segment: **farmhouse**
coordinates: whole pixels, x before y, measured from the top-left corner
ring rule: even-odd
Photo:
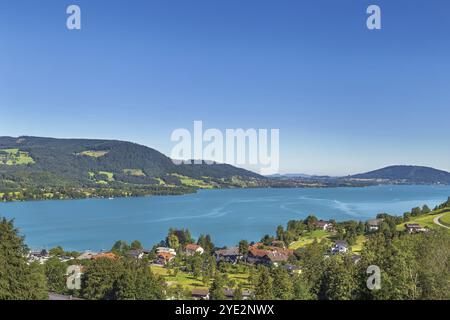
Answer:
[[[293,250],[287,249],[271,246],[263,246],[261,243],[257,243],[249,247],[249,252],[247,258],[247,263],[270,265],[277,266],[282,263],[288,261],[289,256],[293,254]]]
[[[346,253],[348,250],[348,245],[346,241],[344,240],[336,240],[334,244],[334,245],[331,250],[333,254],[342,253]]]
[[[100,253],[96,255],[95,255],[91,258],[95,260],[103,258],[114,260],[118,259],[119,257],[115,254],[111,252],[107,252],[105,253]]]
[[[228,262],[234,264],[238,262],[238,261],[242,259],[242,255],[239,252],[239,248],[237,247],[232,247],[230,248],[222,249],[215,251],[214,255],[216,259],[217,262],[222,261]]]
[[[383,219],[372,219],[367,221],[367,224],[369,231],[373,232],[374,231],[378,231],[383,221]]]
[[[421,224],[405,224],[405,228],[407,232],[411,233],[415,233],[424,232],[428,231],[428,229],[421,226],[419,225]]]
[[[154,262],[155,264],[164,265],[162,266],[166,265],[174,259],[176,255],[172,253],[168,252],[159,252],[161,253],[157,253],[157,257],[155,261]]]
[[[328,221],[320,220],[313,223],[313,224],[316,229],[320,229],[326,231],[326,230],[330,230],[332,228],[332,224]]]
[[[210,294],[208,289],[193,289],[191,292],[191,294],[194,299],[201,300],[209,300],[209,298]]]
[[[77,257],[77,260],[89,260],[93,259],[94,256],[98,254],[95,252],[87,251],[81,254],[81,255]]]
[[[170,248],[166,247],[160,247],[156,248],[156,250],[157,255],[158,254],[163,253],[169,253],[173,255],[176,255],[176,253],[175,249]]]
[[[204,253],[204,249],[199,245],[195,244],[187,244],[185,248],[186,255],[187,255],[191,256],[197,253],[199,254],[203,254]]]
[[[45,250],[37,251],[33,251],[29,252],[28,257],[27,256],[28,260],[29,263],[33,262],[37,262],[40,264],[44,264],[50,257],[47,251],[44,249]]]

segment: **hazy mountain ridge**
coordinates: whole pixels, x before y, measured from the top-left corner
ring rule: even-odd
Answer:
[[[450,173],[445,171],[423,166],[399,165],[394,165],[365,173],[353,175],[345,178],[354,179],[385,180],[395,182],[430,184],[450,184]]]

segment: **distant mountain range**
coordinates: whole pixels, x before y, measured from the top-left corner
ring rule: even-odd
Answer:
[[[421,184],[450,184],[450,173],[445,171],[439,170],[433,168],[420,166],[413,166],[397,165],[395,166],[391,166],[365,173],[353,175],[345,178],[350,179],[379,180],[384,180],[390,182],[414,184],[416,183]]]
[[[300,174],[286,174],[269,176],[273,179],[289,180],[290,179],[296,180],[317,181],[324,183],[342,185],[345,183],[359,183],[374,184],[450,184],[450,173],[448,172],[428,167],[421,166],[401,165],[395,165],[364,173],[340,177],[323,176]]]
[[[316,187],[361,186],[380,184],[450,184],[450,173],[432,168],[415,166],[393,166],[365,173],[344,177],[314,176],[301,174],[279,175],[264,177],[253,172],[225,164],[188,164],[176,165],[168,157],[154,149],[134,143],[113,140],[61,139],[23,136],[18,138],[8,137],[0,137],[0,198],[6,194],[10,198],[43,198],[61,193],[68,194],[68,189],[77,192],[73,197],[95,193],[100,189],[102,195],[109,190],[120,190],[119,195],[162,194],[177,194],[194,191],[203,188],[242,187]],[[63,191],[56,188],[65,188]],[[18,195],[18,189],[22,195]]]

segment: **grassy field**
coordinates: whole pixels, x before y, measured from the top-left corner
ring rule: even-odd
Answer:
[[[144,172],[143,173],[142,169],[124,169],[123,172],[128,175],[135,176],[146,176]]]
[[[171,174],[174,176],[178,177],[183,185],[187,186],[194,187],[202,189],[212,189],[214,186],[202,180],[190,178],[190,177],[185,176],[177,174]]]
[[[106,176],[108,181],[114,181],[114,174],[111,172],[104,171],[100,171],[99,174],[102,175]]]
[[[427,215],[421,216],[414,218],[407,222],[409,224],[418,224],[423,227],[428,227],[426,228],[432,229],[441,228],[441,227],[437,225],[432,221],[438,216],[444,214],[444,216],[440,219],[450,219],[450,211],[447,207],[447,209],[438,210],[431,213]],[[403,224],[397,225],[397,230],[402,231],[406,228],[404,226],[405,222]]]
[[[450,227],[450,212],[448,212],[443,215],[445,216],[442,216],[439,220],[439,222],[446,226]]]
[[[319,242],[323,239],[329,238],[331,234],[326,231],[322,230],[314,230],[316,231],[309,232],[303,235],[302,235],[300,239],[294,242],[289,245],[289,248],[295,250],[309,244],[311,244],[316,238]]]
[[[151,269],[153,273],[162,276],[165,281],[169,286],[173,286],[180,285],[184,288],[189,290],[196,289],[208,289],[211,283],[210,281],[207,286],[200,280],[195,278],[190,274],[179,270],[175,276],[172,270],[169,276],[169,270],[165,268],[160,266],[152,265]],[[241,284],[246,290],[251,288],[249,281],[249,273],[241,273],[234,271],[227,271],[228,279],[233,281],[237,284]]]
[[[366,242],[367,238],[363,235],[361,235],[357,237],[356,242],[355,244],[351,246],[352,252],[357,254],[361,252],[363,245]]]
[[[34,159],[30,156],[28,152],[21,151],[18,149],[0,149],[0,164],[11,166],[18,165],[26,165],[35,163]]]
[[[76,154],[78,155],[91,157],[96,158],[102,157],[106,155],[109,151],[99,151],[87,150],[89,151],[84,151],[80,153]]]

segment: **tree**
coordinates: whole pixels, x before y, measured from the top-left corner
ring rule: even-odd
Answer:
[[[45,274],[47,280],[47,284],[48,288],[51,292],[59,293],[63,293],[66,289],[66,273],[67,267],[66,263],[61,262],[58,257],[53,257],[46,261],[44,266]]]
[[[205,236],[204,235],[200,235],[199,240],[198,238],[197,244],[201,246],[205,251],[206,252],[211,254],[212,253],[214,249],[214,245],[211,239],[211,237],[209,234]]]
[[[65,254],[64,249],[60,246],[56,246],[58,247],[55,247],[49,250],[49,254],[52,256],[63,256]]]
[[[135,240],[131,243],[130,248],[130,249],[135,250],[139,250],[143,249],[143,247],[140,241],[139,240]]]
[[[243,296],[242,287],[241,285],[238,285],[236,289],[234,290],[233,295],[233,300],[243,300]]]
[[[284,241],[285,239],[285,233],[284,229],[282,225],[279,225],[276,230],[276,232],[277,240]]]
[[[322,281],[320,296],[320,298],[330,300],[351,300],[356,297],[358,290],[358,283],[356,279],[356,272],[353,261],[349,255],[334,255],[326,260],[326,267]]]
[[[292,300],[294,297],[294,292],[292,280],[289,274],[285,269],[281,268],[277,268],[272,270],[273,286],[273,293],[276,299],[285,300]]]
[[[120,300],[161,300],[165,298],[164,291],[165,286],[162,279],[155,276],[145,262],[139,260],[131,259],[124,262],[124,270],[113,286],[113,294],[115,299]]]
[[[17,230],[14,226],[13,221],[2,218],[0,221],[0,300],[39,300],[48,299],[48,292],[43,268],[34,262],[28,266],[26,256],[28,249],[24,243],[23,237],[19,236]]]
[[[242,256],[246,256],[248,254],[249,250],[249,245],[248,241],[245,240],[241,240],[239,243],[239,252]]]
[[[81,291],[83,296],[88,299],[95,300],[112,300],[115,298],[114,289],[114,285],[124,271],[123,265],[120,260],[116,260],[105,258],[101,258],[93,261],[86,267],[82,277],[81,286]]]
[[[312,300],[316,298],[311,292],[309,287],[306,281],[303,277],[303,276],[299,275],[294,277],[293,287],[294,293],[294,299],[299,300]]]
[[[213,300],[225,300],[224,285],[225,287],[225,280],[222,274],[218,273],[217,273],[214,278],[209,291],[210,291],[210,299]]]
[[[121,240],[117,240],[119,241],[116,241],[111,250],[113,252],[119,255],[125,255],[130,249],[130,248],[126,241]]]
[[[273,280],[268,269],[267,268],[262,266],[259,269],[256,288],[255,293],[255,299],[258,300],[270,300],[274,299],[273,288]]]
[[[170,248],[176,249],[175,250],[179,248],[180,244],[178,237],[174,234],[170,234],[168,237],[167,242]]]
[[[423,215],[428,214],[432,211],[431,210],[427,205],[423,205],[422,209],[422,213]]]

